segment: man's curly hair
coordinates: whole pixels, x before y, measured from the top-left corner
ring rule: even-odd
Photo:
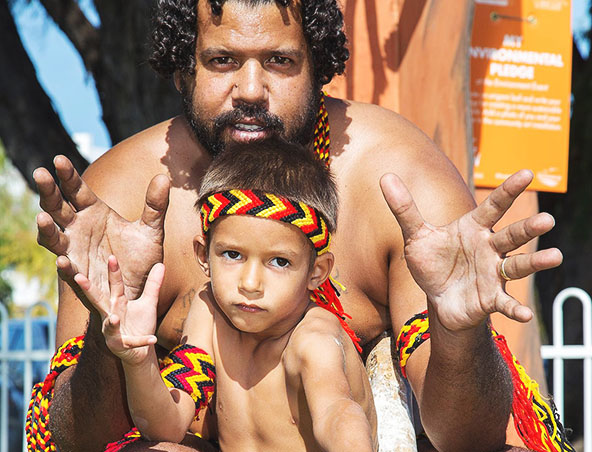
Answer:
[[[197,0],[158,0],[154,18],[154,27],[151,38],[153,50],[149,60],[153,68],[163,77],[169,78],[177,71],[188,74],[193,73],[195,66],[195,50],[197,31]],[[301,6],[302,25],[305,38],[312,55],[316,82],[322,85],[329,83],[335,74],[342,74],[345,68],[345,63],[349,57],[349,52],[346,47],[346,38],[343,28],[343,16],[336,0],[300,0]],[[286,7],[293,0],[231,0],[244,2],[253,6],[274,2]],[[213,15],[220,15],[225,0],[201,0],[209,2]]]

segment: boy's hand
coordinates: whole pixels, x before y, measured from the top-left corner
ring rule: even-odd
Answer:
[[[125,294],[125,287],[120,269],[117,260],[113,255],[108,257],[108,275],[109,293],[108,297],[85,276],[79,273],[74,276],[75,281],[101,316],[102,322],[102,329],[107,347],[124,362],[132,365],[141,363],[147,358],[149,350],[148,346],[157,343],[154,334],[156,326],[158,296],[164,275],[164,265],[160,263],[155,264],[150,271],[142,295],[136,300],[128,300]]]
[[[408,190],[400,179],[391,173],[383,176],[380,183],[385,197],[402,230],[404,240],[406,262],[412,276],[427,296],[428,301],[434,309],[441,324],[449,330],[458,331],[478,326],[492,312],[500,312],[509,318],[525,323],[532,318],[532,311],[505,292],[505,280],[501,273],[501,266],[505,256],[530,240],[547,232],[554,226],[554,220],[549,214],[541,213],[514,223],[498,232],[493,232],[492,228],[509,208],[518,195],[523,192],[532,180],[533,175],[530,171],[522,170],[509,177],[502,185],[496,188],[484,202],[474,209],[446,226],[436,227],[425,222]],[[519,279],[538,271],[556,267],[563,261],[559,249],[552,248],[531,253],[508,257],[504,266],[505,275],[512,279]]]
[[[81,273],[86,275],[96,288],[108,297],[106,266],[107,257],[113,254],[125,258],[120,261],[126,286],[126,293],[129,298],[135,298],[139,296],[149,270],[154,263],[162,261],[162,245],[164,237],[164,219],[168,204],[169,180],[165,175],[159,175],[152,179],[147,189],[145,206],[141,218],[134,222],[128,222],[97,197],[81,178],[69,160],[62,155],[53,159],[60,184],[61,192],[51,175],[45,168],[38,168],[33,175],[40,194],[40,205],[43,210],[37,217],[38,233],[38,243],[58,256],[57,263],[59,276],[71,286],[88,309],[92,307],[74,280],[74,274]]]

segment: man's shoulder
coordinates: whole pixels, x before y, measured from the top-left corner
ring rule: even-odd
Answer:
[[[440,168],[452,169],[452,165],[429,137],[416,126],[398,113],[376,105],[332,98],[327,102],[331,127],[331,144],[334,157],[349,162],[348,168],[356,168],[365,174],[379,172],[393,171],[403,176],[408,170],[416,174],[423,169],[429,171]]]
[[[152,126],[137,133],[115,145],[90,165],[84,175],[85,179],[99,177],[105,170],[109,170],[110,177],[127,172],[137,173],[152,167],[156,167],[165,163],[167,157],[170,158],[183,153],[194,152],[198,147],[183,117],[175,117]]]

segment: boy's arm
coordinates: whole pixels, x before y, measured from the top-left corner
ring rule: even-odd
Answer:
[[[148,358],[138,364],[122,362],[125,375],[129,410],[136,426],[144,436],[152,440],[181,442],[196,414],[197,405],[202,412],[207,405],[213,392],[215,374],[213,358],[212,336],[213,332],[213,311],[205,289],[201,289],[193,300],[183,328],[182,344],[200,347],[192,347],[189,354],[177,354],[181,361],[189,367],[179,372],[178,360],[167,360],[168,364],[161,372],[152,346]],[[183,385],[181,381],[185,375],[201,382],[201,390],[193,393],[196,400],[186,391],[177,389],[181,385],[187,389],[189,385]],[[171,381],[177,381],[176,387],[171,387]],[[182,350],[176,347],[169,356],[177,350]],[[166,375],[168,384],[163,383]],[[169,374],[168,369],[174,371]]]
[[[154,346],[157,338],[153,335],[156,325],[158,297],[164,276],[164,265],[155,264],[148,275],[143,292],[137,300],[128,300],[125,294],[125,285],[117,260],[113,255],[108,260],[108,294],[95,285],[85,275],[78,273],[74,277],[85,297],[99,313],[102,319],[102,329],[106,344],[110,351],[121,360],[125,376],[128,405],[134,423],[143,435],[150,439],[177,442],[182,440],[192,420],[195,411],[193,401],[189,394],[174,388],[169,391],[162,379]]]
[[[371,426],[364,410],[352,397],[352,389],[346,374],[346,354],[342,340],[350,340],[327,332],[309,332],[298,335],[295,345],[298,358],[297,364],[311,416],[314,436],[323,450],[339,452],[344,451],[371,452],[375,450]]]

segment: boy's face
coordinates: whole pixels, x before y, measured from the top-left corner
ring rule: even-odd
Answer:
[[[214,296],[218,305],[236,328],[244,332],[269,336],[282,335],[298,323],[309,303],[309,290],[314,290],[330,273],[333,261],[332,253],[326,253],[314,260],[311,259],[312,247],[305,235],[294,226],[273,220],[241,215],[231,215],[216,220],[215,227],[210,233],[209,256],[202,247],[198,252],[200,263],[210,278]]]

